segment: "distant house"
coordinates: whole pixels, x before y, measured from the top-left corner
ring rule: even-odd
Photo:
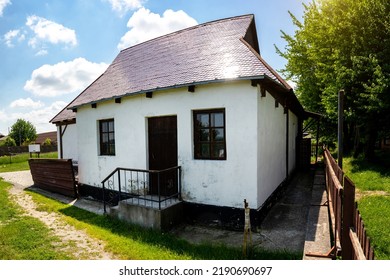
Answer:
[[[56,124],[61,157],[77,158],[79,166],[79,181],[82,186],[101,190],[102,182],[111,174],[117,172],[117,179],[110,179],[106,186],[119,186],[132,197],[132,188],[142,185],[143,191],[137,190],[137,197],[176,195],[187,206],[183,209],[208,209],[216,215],[224,210],[241,212],[245,199],[255,215],[265,207],[269,199],[286,181],[297,167],[302,131],[302,121],[309,116],[298,101],[291,88],[263,59],[260,54],[254,15],[245,15],[206,23],[169,34],[122,50],[103,74],[99,77],[55,117],[50,121]],[[147,171],[169,169],[180,166],[180,173],[164,177]],[[136,170],[127,174],[125,169]]]
[[[46,139],[50,139],[52,145],[57,145],[57,132],[55,131],[51,131],[53,132],[49,132],[41,133],[37,134],[37,137],[35,141],[35,144],[38,144],[43,145]]]

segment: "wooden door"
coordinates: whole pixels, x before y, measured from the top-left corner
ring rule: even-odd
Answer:
[[[165,116],[163,117],[154,117],[148,119],[148,132],[149,154],[149,170],[162,170],[177,166],[177,120],[177,116]],[[173,170],[173,171],[161,173],[159,177],[151,174],[150,179],[150,193],[154,195],[158,195],[158,182],[160,185],[160,195],[167,196],[172,195],[178,192],[177,174],[177,170]]]

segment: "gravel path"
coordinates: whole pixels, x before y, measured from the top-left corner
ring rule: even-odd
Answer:
[[[61,219],[61,215],[56,213],[50,213],[37,210],[37,206],[30,195],[24,191],[24,189],[33,185],[33,181],[31,177],[30,171],[21,171],[17,172],[0,173],[0,175],[4,180],[13,184],[13,187],[9,190],[12,199],[22,207],[27,215],[38,219],[44,223],[52,232],[54,235],[59,237],[61,241],[60,244],[52,244],[71,254],[74,256],[74,259],[86,259],[93,260],[106,259],[104,260],[114,259],[113,256],[105,251],[102,242],[91,237],[84,231],[78,230],[74,227],[66,223]]]

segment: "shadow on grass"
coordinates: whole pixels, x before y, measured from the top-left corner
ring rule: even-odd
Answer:
[[[382,176],[386,176],[386,177],[390,176],[390,151],[384,151],[376,151],[375,155],[376,155],[374,159],[370,160],[365,159],[363,156],[360,156],[351,160],[352,167],[351,171],[355,173],[367,171],[373,171],[378,173]]]
[[[220,245],[204,244],[198,245],[192,244],[185,240],[177,238],[171,234],[149,229],[145,229],[139,226],[133,225],[108,216],[102,216],[71,206],[60,210],[61,213],[82,222],[107,230],[116,235],[134,240],[155,246],[162,247],[177,253],[178,255],[189,256],[193,259],[208,260],[237,260],[244,259],[240,249]],[[256,250],[251,252],[247,259],[262,259],[275,260],[302,259],[301,255],[297,253],[291,253],[283,251],[279,252],[273,252]]]

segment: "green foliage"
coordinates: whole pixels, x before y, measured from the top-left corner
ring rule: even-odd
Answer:
[[[50,138],[46,138],[43,144],[45,146],[51,146],[52,144],[52,142]]]
[[[372,150],[378,133],[390,130],[390,117],[388,113],[390,109],[390,1],[384,0],[318,0],[304,6],[305,11],[302,23],[291,13],[292,20],[297,29],[293,37],[283,32],[282,37],[287,41],[287,48],[283,51],[277,49],[278,53],[288,60],[284,74],[298,85],[296,91],[299,99],[308,110],[323,113],[326,117],[323,123],[322,135],[336,135],[337,130],[337,94],[341,88],[345,90],[345,134],[347,146],[364,144]]]
[[[15,141],[12,137],[8,136],[5,140],[4,142],[4,146],[10,147],[15,146],[16,146],[16,142]]]
[[[32,142],[35,141],[37,136],[36,129],[32,123],[28,121],[22,119],[18,119],[12,126],[9,135],[11,137],[15,140],[18,146],[20,146],[23,144],[27,145]]]
[[[16,144],[15,140],[11,137],[7,136],[9,137],[7,137],[3,140],[0,141],[0,147],[5,146],[5,147],[9,147],[16,146]]]

